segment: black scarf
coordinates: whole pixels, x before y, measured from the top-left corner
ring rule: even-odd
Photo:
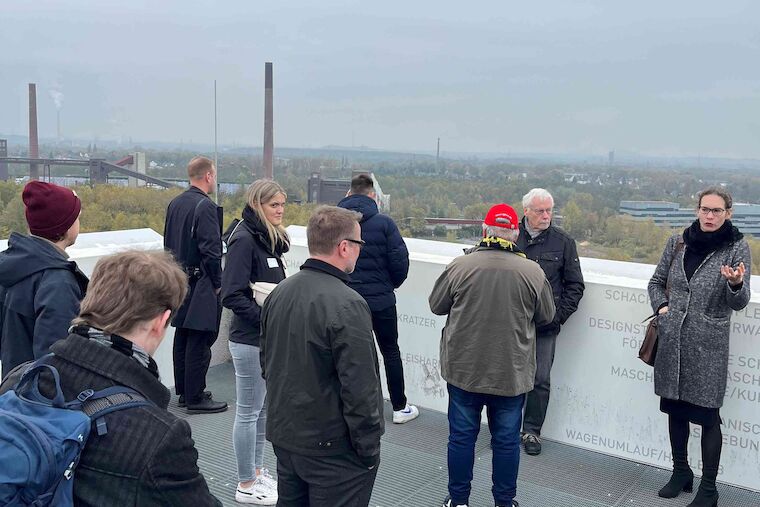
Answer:
[[[289,251],[289,242],[276,241],[276,245],[272,249],[271,242],[267,228],[258,215],[249,205],[246,205],[242,213],[244,223],[252,234],[259,237],[260,241],[266,246],[267,250],[277,255],[278,257]]]
[[[684,272],[689,281],[698,267],[709,254],[725,246],[738,241],[743,238],[743,234],[733,225],[730,220],[726,220],[720,228],[713,232],[705,232],[701,230],[699,220],[695,220],[694,223],[684,230],[683,235],[684,242],[687,247],[684,254]]]
[[[684,242],[687,247],[696,253],[703,255],[708,254],[743,238],[743,234],[734,226],[730,220],[726,220],[719,229],[713,232],[705,232],[701,230],[698,218],[688,227],[684,230],[683,235]]]

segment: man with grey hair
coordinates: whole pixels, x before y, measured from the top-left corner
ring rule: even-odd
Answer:
[[[516,244],[528,258],[538,263],[543,270],[553,290],[556,313],[553,322],[537,328],[536,351],[537,368],[534,389],[527,394],[522,434],[522,440],[526,453],[530,455],[538,455],[541,451],[540,433],[546,416],[550,394],[550,373],[554,358],[556,341],[560,328],[576,310],[581,299],[585,288],[575,242],[565,231],[552,224],[552,218],[554,203],[553,198],[547,190],[540,188],[533,188],[523,198],[524,216],[520,224],[520,234]]]
[[[361,238],[360,213],[332,206],[321,206],[314,211],[307,224],[307,240],[310,256],[302,266],[300,272],[279,283],[264,302],[261,319],[261,349],[262,373],[266,380],[268,411],[266,433],[277,457],[278,507],[293,507],[307,505],[368,506],[379,463],[380,439],[384,431],[383,402],[370,311],[365,299],[347,285],[364,242]]]
[[[440,350],[441,375],[446,380],[449,397],[448,488],[449,496],[444,500],[443,507],[467,506],[471,490],[475,443],[480,427],[482,408],[486,406],[493,453],[493,494],[496,507],[516,507],[515,495],[520,456],[520,430],[525,394],[532,389],[535,375],[535,327],[551,323],[555,310],[551,288],[539,266],[527,260],[515,245],[519,233],[517,213],[507,204],[497,204],[490,209],[483,223],[484,237],[479,245],[451,262],[437,280],[428,300],[433,313],[448,316],[442,334]]]

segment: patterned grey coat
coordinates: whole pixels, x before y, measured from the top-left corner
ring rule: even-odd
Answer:
[[[686,245],[671,262],[679,234],[670,237],[648,286],[649,297],[654,311],[667,302],[669,310],[659,318],[657,355],[654,368],[655,394],[665,398],[684,401],[707,408],[718,408],[722,406],[726,387],[729,350],[730,318],[732,310],[741,310],[748,304],[750,297],[751,260],[749,247],[745,239],[740,239],[709,254],[688,281],[686,277],[683,262]],[[720,272],[721,265],[738,266],[742,261],[746,269],[741,289],[734,292]],[[670,277],[670,299],[665,294],[667,278]]]

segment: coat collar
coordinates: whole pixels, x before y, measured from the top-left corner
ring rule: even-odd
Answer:
[[[186,191],[187,192],[194,193],[200,195],[213,201],[210,195],[205,192],[197,187],[191,185]]]
[[[323,261],[312,258],[308,258],[303,264],[300,269],[304,269],[320,271],[340,279],[342,282],[347,283],[351,280],[349,275],[334,266]]]
[[[529,244],[542,243],[545,241],[553,227],[552,221],[548,228],[536,236],[535,237],[531,237],[527,230],[526,221],[526,217],[523,217],[519,224],[520,235],[524,237],[525,244]]]
[[[101,345],[79,335],[71,334],[64,340],[58,341],[51,347],[51,351],[57,356],[73,364],[107,378],[118,384],[124,385],[134,389],[161,408],[166,409],[170,398],[170,393],[147,369],[131,358],[116,350]]]

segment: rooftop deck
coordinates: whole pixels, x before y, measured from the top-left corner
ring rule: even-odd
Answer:
[[[605,507],[609,506],[674,507],[687,506],[694,494],[683,494],[678,499],[666,500],[657,497],[656,492],[667,480],[669,473],[664,470],[554,442],[545,441],[543,453],[537,457],[522,455],[518,483],[518,500],[522,507]],[[416,421],[405,425],[390,424],[390,406],[386,405],[386,432],[382,441],[381,462],[370,505],[374,507],[408,506],[415,507],[438,507],[446,494],[447,475],[446,464],[447,422],[445,414],[424,410]],[[172,399],[170,410],[189,421],[200,456],[199,465],[213,493],[227,506],[240,505],[235,503],[236,468],[231,436],[235,403],[234,370],[229,362],[211,368],[208,377],[208,385],[218,399],[228,401],[232,407],[226,413],[190,416],[176,406],[176,396]],[[488,430],[484,426],[477,444],[471,507],[493,506],[490,490],[491,461],[488,443]],[[725,485],[719,485],[720,507],[760,507],[760,494]],[[275,473],[275,462],[271,447],[267,445],[265,463]]]

